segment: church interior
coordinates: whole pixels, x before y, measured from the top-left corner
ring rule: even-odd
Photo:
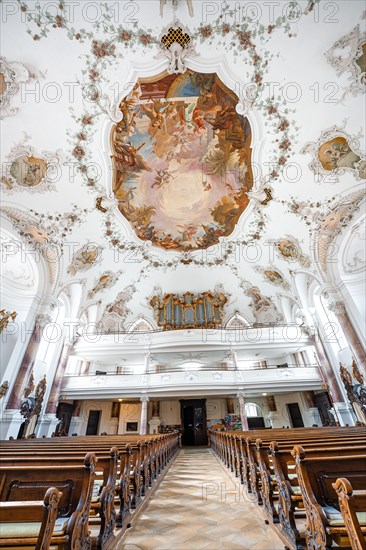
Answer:
[[[360,0],[239,1],[229,0],[2,0],[1,7],[0,101],[1,139],[0,468],[0,547],[16,550],[199,550],[295,550],[366,549],[366,274],[365,235],[366,5]]]

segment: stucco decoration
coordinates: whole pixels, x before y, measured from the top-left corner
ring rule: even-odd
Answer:
[[[164,14],[164,8],[168,1],[170,2],[173,8],[174,12],[178,9],[183,2],[181,1],[183,0],[160,0],[160,14],[162,18]],[[187,8],[188,6],[188,11],[190,16],[193,17],[194,13],[193,4],[193,0],[186,0]]]
[[[337,252],[331,244],[335,237],[341,233],[352,222],[354,214],[359,208],[363,200],[365,200],[365,194],[363,190],[354,193],[337,202],[325,213],[317,217],[317,226],[315,231],[317,256],[321,267],[326,273],[330,264],[339,261]]]
[[[60,179],[61,173],[61,165],[62,155],[61,151],[52,152],[46,151],[39,151],[27,143],[31,139],[29,135],[25,134],[23,140],[11,148],[2,166],[1,182],[3,189],[7,192],[21,191],[36,192],[42,192],[55,190],[55,183]]]
[[[335,69],[338,76],[346,74],[350,83],[345,89],[342,98],[342,100],[347,93],[351,93],[354,97],[365,92],[366,86],[366,32],[361,32],[359,24],[352,31],[333,44],[333,45],[325,54],[328,61]]]
[[[249,305],[251,309],[255,319],[256,324],[261,324],[266,325],[272,323],[277,323],[283,321],[283,317],[269,297],[263,295],[258,287],[252,286],[244,281],[241,286],[245,292],[245,295],[251,298],[251,302]]]
[[[259,273],[261,273],[266,281],[276,286],[279,286],[287,290],[291,287],[286,280],[284,276],[279,270],[279,269],[272,266],[264,267],[258,266],[254,269]]]
[[[108,333],[121,331],[125,330],[125,322],[127,317],[131,312],[127,305],[127,304],[132,298],[135,291],[132,285],[118,294],[116,299],[111,303],[107,305],[100,321],[98,322],[97,327],[98,331]]]
[[[308,255],[303,254],[299,240],[291,235],[285,235],[285,237],[275,241],[271,241],[274,245],[277,253],[279,257],[292,264],[298,262],[301,266],[306,268],[310,267],[310,259]]]
[[[122,270],[115,273],[111,271],[105,271],[99,276],[95,282],[94,286],[88,293],[88,299],[93,299],[97,293],[101,292],[108,288],[112,287],[118,280],[122,273]]]
[[[97,264],[102,260],[102,247],[96,245],[92,243],[89,243],[85,245],[75,253],[69,266],[67,270],[69,274],[74,275],[79,272],[83,272],[86,271]]]
[[[339,182],[339,177],[348,171],[352,172],[357,180],[362,180],[366,179],[366,161],[364,156],[360,149],[360,140],[361,135],[356,136],[352,136],[344,131],[345,124],[339,126],[335,125],[328,129],[323,131],[317,141],[307,143],[300,151],[301,154],[311,154],[313,158],[309,166],[310,170],[315,174],[319,182],[326,179],[326,182],[335,183]]]
[[[169,66],[167,70],[168,74],[183,74],[188,70],[184,59],[189,56],[194,57],[197,55],[191,42],[190,36],[185,27],[180,24],[176,24],[175,26],[171,26],[162,34],[161,41],[161,51],[156,58],[167,58],[169,61]]]
[[[353,226],[349,237],[345,246],[342,258],[342,263],[343,271],[348,274],[362,273],[366,266],[366,242],[365,219],[364,217]]]
[[[6,117],[15,115],[19,109],[11,105],[12,100],[20,93],[21,86],[26,84],[38,78],[33,74],[20,62],[10,62],[4,57],[0,57],[0,118],[2,119]]]
[[[25,211],[19,209],[3,206],[1,210],[9,219],[14,227],[19,233],[23,240],[34,247],[45,255],[49,254],[53,257],[52,250],[57,248],[62,251],[64,247],[64,242],[65,238],[72,230],[75,225],[82,222],[87,212],[87,209],[82,210],[76,205],[72,205],[71,211],[62,213],[56,212],[52,214],[48,213],[40,213],[32,209]],[[57,254],[56,249],[53,254]]]

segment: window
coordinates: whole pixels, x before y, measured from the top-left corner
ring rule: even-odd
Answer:
[[[257,404],[253,403],[246,403],[245,406],[246,417],[257,417],[262,416],[262,412],[260,408]]]
[[[121,403],[117,401],[118,402],[112,402],[111,413],[111,418],[119,418],[120,409]]]

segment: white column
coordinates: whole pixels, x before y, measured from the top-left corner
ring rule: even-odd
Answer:
[[[158,433],[158,429],[161,423],[159,401],[157,400],[153,400],[152,403],[152,416],[148,423],[150,428],[149,433],[152,434],[156,434]]]
[[[148,396],[147,395],[143,395],[140,399],[140,400],[142,404],[141,408],[140,429],[140,435],[146,435],[147,433],[147,408],[149,400]]]
[[[242,425],[242,429],[245,431],[249,429],[248,424],[248,422],[245,410],[245,404],[244,393],[240,391],[237,395],[237,396],[239,403],[239,409]]]
[[[145,364],[144,369],[145,367],[145,373],[147,374],[149,370],[150,362],[150,353],[146,353],[148,354],[145,354]]]
[[[238,369],[237,356],[236,352],[235,350],[231,350],[231,357],[232,363],[234,367],[235,371],[236,370]]]

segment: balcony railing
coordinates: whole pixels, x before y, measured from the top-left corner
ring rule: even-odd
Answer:
[[[132,397],[138,396],[143,392],[147,392],[151,395],[223,395],[245,388],[246,391],[262,392],[279,391],[296,391],[320,389],[322,382],[318,367],[309,365],[305,367],[296,366],[280,367],[274,365],[267,368],[243,369],[219,369],[215,368],[194,370],[168,370],[150,373],[142,372],[136,372],[128,374],[119,374],[111,372],[105,374],[87,373],[83,375],[71,374],[64,377],[63,381],[62,394],[64,399],[84,399],[91,398],[104,399],[127,396]]]
[[[189,365],[182,364],[178,366],[170,365],[154,365],[147,368],[143,365],[133,366],[117,366],[113,370],[91,367],[87,372],[66,372],[65,376],[123,376],[142,375],[165,374],[183,373],[192,372],[234,372],[257,371],[261,371],[281,369],[294,369],[307,368],[314,369],[318,368],[317,364],[300,365],[293,363],[283,363],[281,364],[269,364],[261,366],[243,366],[243,365],[236,367],[232,365],[200,365],[196,367]]]

